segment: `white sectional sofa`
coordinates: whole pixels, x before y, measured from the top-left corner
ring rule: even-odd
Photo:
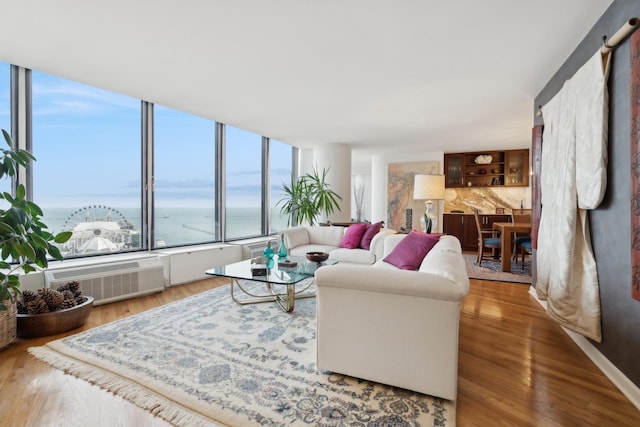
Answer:
[[[382,383],[452,400],[456,400],[458,371],[458,335],[460,307],[469,290],[469,282],[459,240],[453,236],[442,236],[424,258],[417,271],[401,270],[383,260],[406,235],[397,234],[384,237],[383,256],[372,266],[338,264],[321,268],[316,272],[317,296],[317,366],[321,369]]]
[[[371,265],[382,257],[384,237],[388,235],[395,234],[396,230],[382,229],[372,238],[369,250],[359,248],[349,249],[340,247],[340,243],[348,227],[340,226],[299,226],[289,228],[281,232],[281,237],[283,238],[290,255],[304,257],[306,253],[316,251],[329,253],[329,258],[336,260],[340,263],[360,264]]]

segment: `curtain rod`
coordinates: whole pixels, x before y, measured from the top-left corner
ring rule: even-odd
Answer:
[[[640,23],[640,19],[635,17],[630,19],[612,36],[607,40],[607,36],[603,36],[603,45],[600,50],[602,54],[606,54],[617,47],[621,42],[637,29]]]
[[[636,30],[640,24],[640,19],[636,17],[633,17],[623,24],[623,26],[609,38],[607,40],[607,35],[603,36],[603,44],[600,51],[603,56],[607,55],[619,45],[619,44]],[[542,108],[539,104],[536,114],[537,118],[542,116]]]

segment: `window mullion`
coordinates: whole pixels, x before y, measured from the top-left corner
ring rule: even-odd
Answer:
[[[271,195],[270,170],[271,172],[270,163],[270,143],[269,138],[262,137],[262,191],[261,190],[262,198],[262,235],[270,235],[271,213]]]

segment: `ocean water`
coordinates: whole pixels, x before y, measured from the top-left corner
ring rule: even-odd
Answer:
[[[167,246],[203,243],[215,241],[215,221],[213,208],[194,208],[175,207],[171,208],[158,208],[155,212],[155,236],[156,242],[162,241]],[[49,230],[55,233],[71,229],[79,223],[91,221],[125,221],[132,225],[132,231],[140,233],[142,226],[142,219],[140,210],[135,208],[109,208],[101,206],[89,206],[78,209],[60,208],[43,208],[43,222],[47,225]],[[228,208],[227,215],[227,240],[246,237],[253,237],[261,235],[261,220],[259,208]],[[272,233],[287,227],[287,218],[280,217],[280,209],[272,209]]]

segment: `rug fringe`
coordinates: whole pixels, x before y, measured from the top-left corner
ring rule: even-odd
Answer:
[[[127,380],[123,380],[112,374],[98,367],[82,363],[77,360],[73,360],[43,346],[28,348],[28,352],[37,359],[65,372],[115,394],[146,410],[176,426],[202,427],[213,426],[226,426],[199,414],[195,413],[181,406],[176,402],[169,400],[151,392],[143,386]]]

